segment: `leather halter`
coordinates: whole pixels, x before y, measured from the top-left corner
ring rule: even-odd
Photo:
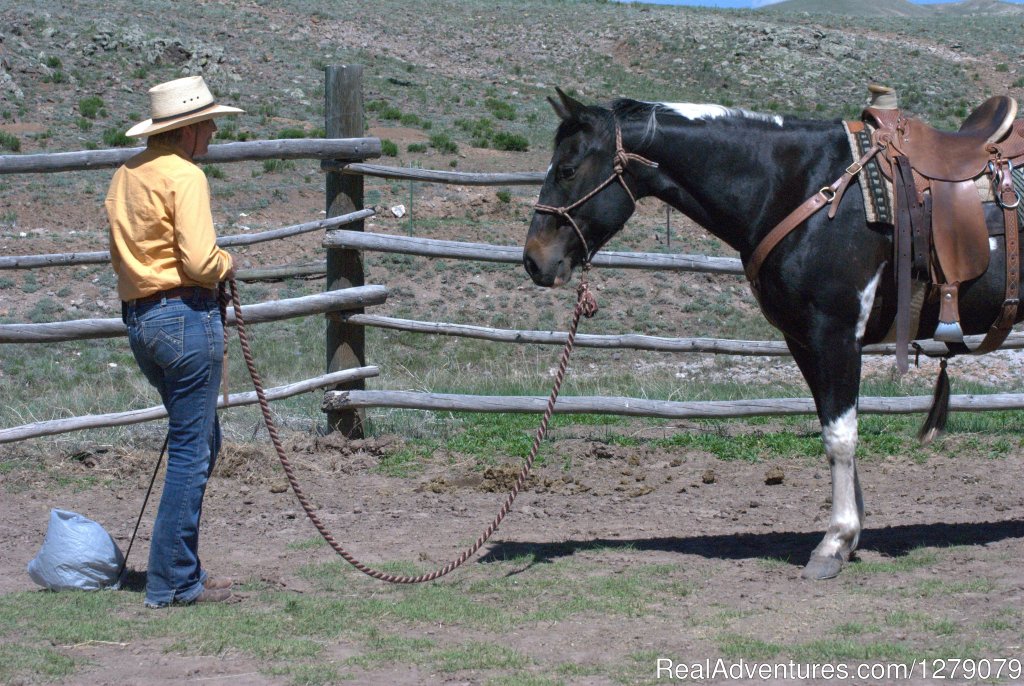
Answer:
[[[580,199],[569,205],[561,207],[550,206],[537,203],[533,208],[538,212],[552,214],[566,219],[575,231],[585,251],[584,267],[589,268],[593,255],[586,239],[581,229],[569,213],[586,203],[613,182],[618,180],[626,191],[635,207],[636,203],[636,198],[624,179],[626,168],[631,160],[656,169],[658,164],[642,156],[626,151],[623,145],[620,125],[615,121],[616,152],[613,163],[613,172],[606,180]],[[600,246],[592,252],[596,253]]]

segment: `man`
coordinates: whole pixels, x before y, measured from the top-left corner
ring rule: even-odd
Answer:
[[[127,161],[114,175],[105,202],[110,225],[110,251],[131,348],[141,370],[160,395],[169,416],[167,469],[164,487],[153,530],[147,573],[145,605],[151,608],[198,602],[220,602],[231,598],[230,580],[209,578],[198,557],[199,528],[204,491],[220,447],[220,431],[215,409],[223,360],[223,326],[217,301],[217,283],[235,275],[231,255],[216,246],[207,179],[193,159],[206,153],[216,127],[213,117],[244,111],[216,104],[201,75],[167,82],[150,88],[152,118],[129,129],[127,136],[148,137],[146,150]]]

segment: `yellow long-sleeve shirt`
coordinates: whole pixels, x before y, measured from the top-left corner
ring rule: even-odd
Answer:
[[[197,286],[212,288],[227,276],[232,264],[231,255],[217,247],[210,206],[209,186],[203,171],[183,155],[168,147],[152,147],[131,158],[115,172],[104,203],[110,223],[110,248],[112,265],[118,279],[118,292],[121,300],[132,300],[179,286]]]

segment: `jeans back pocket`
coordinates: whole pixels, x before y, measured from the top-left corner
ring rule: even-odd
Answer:
[[[141,322],[142,334],[146,350],[154,363],[165,369],[176,362],[183,355],[184,343],[185,317],[175,317],[160,320]]]

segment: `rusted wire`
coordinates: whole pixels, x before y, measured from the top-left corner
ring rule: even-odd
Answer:
[[[306,496],[281,443],[249,344],[236,283],[230,279],[230,295],[236,319],[236,326],[243,355],[256,392],[267,429],[291,488],[307,516],[322,537],[338,555],[358,570],[369,576],[386,582],[400,584],[415,584],[435,580],[458,568],[480,549],[497,529],[510,510],[516,498],[529,476],[547,430],[574,346],[577,328],[581,316],[592,317],[598,310],[596,301],[587,284],[587,269],[582,275],[567,341],[560,358],[559,365],[543,417],[535,434],[530,453],[519,473],[517,480],[493,520],[473,544],[467,548],[456,558],[431,572],[415,576],[395,575],[374,568],[361,562],[337,541],[316,513],[315,509]]]

